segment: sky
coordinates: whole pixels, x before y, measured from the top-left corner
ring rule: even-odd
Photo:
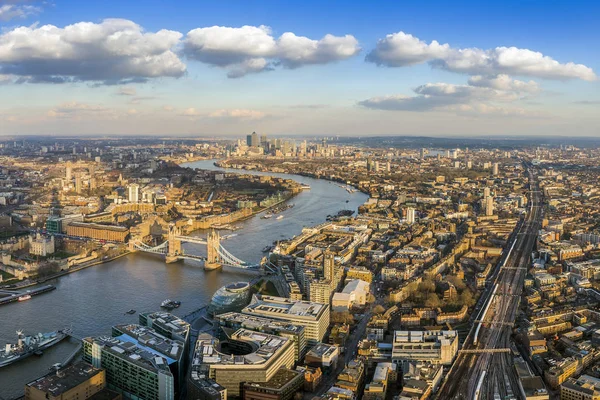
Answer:
[[[142,135],[217,137],[242,136],[253,131],[274,136],[363,136],[386,135],[453,136],[600,136],[600,54],[598,50],[600,2],[594,1],[331,1],[177,1],[173,0],[117,1],[34,1],[0,0],[0,135],[55,135],[59,136]]]

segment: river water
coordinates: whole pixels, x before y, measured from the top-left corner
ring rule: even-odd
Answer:
[[[220,287],[230,282],[252,279],[247,273],[229,268],[219,271],[205,271],[193,260],[168,265],[158,256],[143,254],[132,254],[114,261],[86,269],[49,282],[57,287],[55,291],[34,297],[29,301],[0,306],[0,346],[16,340],[15,332],[20,329],[27,334],[50,331],[71,326],[76,337],[111,333],[111,325],[136,322],[139,316],[125,314],[126,310],[133,309],[143,312],[160,310],[160,303],[167,298],[181,301],[183,305],[173,313],[182,316],[208,303],[214,292]],[[358,192],[351,194],[336,184],[303,176],[235,170],[227,171],[290,178],[310,186],[311,190],[304,191],[291,200],[296,206],[285,211],[282,219],[260,219],[258,215],[233,225],[241,226],[234,236],[222,242],[223,246],[240,259],[250,262],[257,262],[262,258],[262,248],[273,242],[299,234],[302,228],[324,222],[327,215],[336,213],[342,209],[357,209],[368,197]],[[61,362],[73,351],[77,343],[73,338],[45,351],[41,358],[34,356],[5,368],[0,369],[0,399],[10,399],[23,395],[24,384],[45,374],[54,363]],[[214,159],[183,164],[188,167],[212,170],[224,170],[213,165]],[[204,255],[205,251],[200,245],[186,244],[186,251]],[[199,231],[193,235],[203,236],[207,233]]]

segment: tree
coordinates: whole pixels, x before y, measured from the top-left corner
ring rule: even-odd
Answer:
[[[475,301],[472,294],[469,290],[465,290],[461,293],[460,298],[460,303],[469,307],[473,306],[475,303]]]
[[[383,306],[379,305],[378,305],[373,308],[373,313],[376,314],[383,314],[385,312],[385,308]]]
[[[425,303],[425,306],[429,307],[436,308],[440,306],[440,301],[438,296],[434,293],[429,293],[427,296]]]
[[[466,287],[466,286],[465,282],[454,275],[447,275],[446,280],[454,285],[457,290],[457,291],[462,292]]]
[[[424,292],[434,292],[435,290],[435,283],[430,278],[426,278],[419,284],[418,289],[419,291]]]

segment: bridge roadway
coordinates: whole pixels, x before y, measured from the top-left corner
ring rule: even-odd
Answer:
[[[529,167],[528,172],[531,185],[530,198],[530,207],[524,221],[518,226],[511,245],[512,250],[505,257],[505,263],[500,263],[493,276],[493,283],[484,294],[483,310],[491,301],[487,314],[476,318],[487,321],[477,330],[478,322],[473,324],[463,346],[463,350],[505,349],[511,347],[511,325],[515,320],[519,305],[527,268],[530,262],[530,257],[535,245],[542,218],[541,197],[536,179]],[[458,355],[442,386],[437,395],[437,399],[494,399],[498,395],[502,398],[521,398],[517,375],[513,365],[512,354],[507,352],[474,352],[466,351]],[[513,294],[518,296],[492,296],[492,289],[497,285],[497,292]],[[478,386],[485,370],[485,377]]]

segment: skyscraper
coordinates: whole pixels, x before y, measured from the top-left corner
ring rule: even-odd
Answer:
[[[259,143],[259,138],[257,133],[255,132],[251,133],[253,134],[247,135],[247,145],[250,147],[258,147]]]
[[[499,165],[498,163],[494,163],[493,166],[493,170],[492,172],[494,176],[497,176],[499,173]]]

